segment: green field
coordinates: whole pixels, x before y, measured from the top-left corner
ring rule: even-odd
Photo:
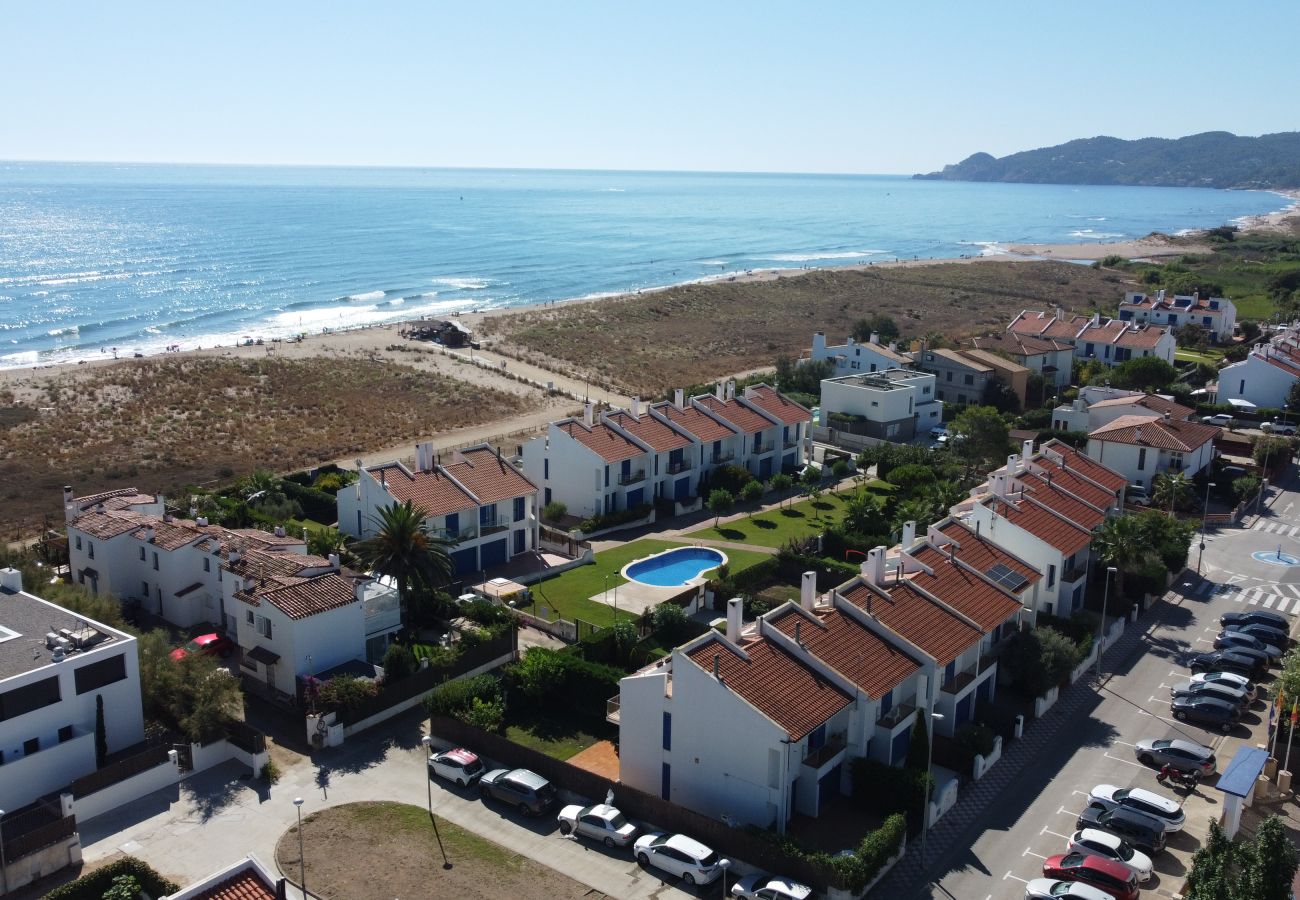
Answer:
[[[710,526],[689,533],[685,537],[726,541],[775,548],[779,548],[790,539],[806,538],[824,531],[828,526],[838,524],[843,517],[844,501],[839,495],[827,493],[815,499],[804,500],[784,507],[750,515],[715,527]]]
[[[1180,348],[1175,351],[1175,361],[1203,363],[1216,366],[1222,360],[1224,355],[1222,351],[1213,348],[1201,351],[1184,348]]]

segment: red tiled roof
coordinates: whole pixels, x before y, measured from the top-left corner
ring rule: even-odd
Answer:
[[[1044,478],[1036,475],[1029,475],[1023,478],[1018,477],[1020,486],[1024,488],[1024,497],[1043,506],[1074,523],[1090,531],[1102,523],[1105,518],[1105,512],[1073,497]]]
[[[298,577],[304,572],[313,569],[326,569],[330,567],[329,560],[316,555],[266,551],[254,548],[246,551],[237,562],[227,564],[227,570],[240,575],[254,578],[272,575],[288,577]]]
[[[512,465],[487,448],[475,448],[462,451],[463,462],[450,462],[442,466],[444,470],[462,484],[485,505],[535,493],[537,487]]]
[[[1089,438],[1118,443],[1183,452],[1191,452],[1211,441],[1220,433],[1219,427],[1203,423],[1180,421],[1166,421],[1160,418],[1129,415],[1120,417],[1114,421],[1091,432]]]
[[[277,895],[271,887],[265,884],[258,874],[252,871],[246,870],[224,880],[211,888],[194,895],[193,900],[275,900]]]
[[[158,517],[148,516],[141,522],[141,526],[132,536],[138,539],[144,541],[148,528],[152,528],[154,535],[152,545],[160,549],[171,551],[190,544],[206,536],[205,530],[188,520],[173,520],[169,523]]]
[[[1049,337],[1044,337],[1011,331],[985,337],[975,338],[971,342],[977,349],[1008,353],[1013,355],[1028,356],[1042,355],[1053,352],[1073,349],[1068,345]]]
[[[410,501],[416,506],[425,509],[429,516],[439,516],[477,507],[476,500],[436,467],[430,472],[409,472],[396,463],[367,469],[370,474],[383,482],[388,492],[400,502]]]
[[[938,348],[926,351],[927,354],[939,357],[953,364],[982,373],[992,372],[993,368],[977,358],[971,358],[959,351]]]
[[[104,502],[107,507],[109,499],[128,500],[133,500],[138,503],[151,503],[156,501],[156,496],[139,493],[137,488],[129,487],[101,492],[80,497],[73,498],[72,502],[80,511]]]
[[[739,433],[737,429],[717,421],[688,404],[685,408],[679,409],[670,403],[657,404],[654,409],[675,424],[680,426],[704,443],[725,439]]]
[[[991,495],[984,501],[995,513],[1053,547],[1066,556],[1073,555],[1089,545],[1091,538],[1091,531],[1063,519],[1051,512],[1031,502],[1010,503]]]
[[[93,538],[108,539],[135,530],[143,521],[153,518],[130,510],[107,510],[102,512],[94,511],[81,514],[72,521],[72,526]]]
[[[1032,479],[1043,481],[1070,494],[1103,511],[1115,505],[1116,499],[1114,493],[1068,469],[1063,469],[1056,463],[1040,456],[1034,459],[1033,463],[1043,468],[1044,473],[1022,476]]]
[[[1168,329],[1158,326],[1145,325],[1138,327],[1131,327],[1120,336],[1116,342],[1117,346],[1135,349],[1154,349],[1168,332]]]
[[[726,686],[787,732],[792,739],[799,740],[851,703],[851,698],[828,680],[771,642],[763,639],[751,640],[742,647],[748,659],[741,657],[717,638],[703,642],[685,655],[707,673],[712,673],[715,654],[718,659],[719,671]]]
[[[859,581],[857,585],[844,593],[845,598],[874,616],[883,624],[937,660],[938,665],[945,666],[981,640],[982,634],[979,630],[918,592],[905,581],[887,584],[884,588],[887,596],[883,597]]]
[[[759,385],[747,390],[745,398],[748,402],[761,408],[765,412],[775,417],[784,424],[791,425],[811,421],[812,416],[811,411],[787,398],[767,385]]]
[[[334,573],[330,573],[268,590],[256,590],[258,599],[269,603],[280,609],[291,619],[301,619],[358,602],[352,583]]]
[[[906,579],[978,624],[986,633],[1020,611],[1021,602],[1015,597],[994,586],[949,558],[946,553],[926,545],[913,557],[933,571],[933,576],[923,571],[905,575]]]
[[[573,421],[568,421],[557,426],[577,441],[595,452],[607,463],[616,463],[642,455],[647,452],[603,423],[597,422],[589,429],[580,423]]]
[[[697,401],[742,430],[745,434],[753,434],[774,427],[773,423],[764,416],[733,399],[726,401],[718,400],[713,394],[695,399]]]
[[[1126,477],[1094,460],[1081,451],[1056,439],[1052,439],[1040,446],[1040,459],[1042,450],[1049,450],[1063,458],[1064,468],[1075,471],[1113,491],[1117,491],[1127,486]]]
[[[941,533],[956,542],[957,548],[954,553],[960,561],[985,574],[996,565],[1001,564],[1013,570],[1031,582],[1041,579],[1042,574],[1032,566],[1008,553],[996,544],[986,539],[956,520],[951,520],[940,529]]]
[[[689,439],[653,416],[646,414],[634,419],[629,412],[620,411],[609,416],[610,420],[619,427],[647,445],[657,452],[666,452],[688,446],[692,443]]]
[[[793,608],[767,619],[768,623],[789,637],[794,638],[796,623],[800,623],[800,641],[811,654],[852,682],[872,698],[877,699],[900,684],[921,667],[919,663],[845,613],[837,609],[822,607],[813,611],[817,621],[809,621],[802,611]]]
[[[1088,408],[1109,408],[1133,405],[1148,409],[1161,415],[1168,412],[1173,419],[1186,420],[1194,414],[1194,410],[1154,394],[1148,394],[1136,397],[1114,397],[1092,403]]]

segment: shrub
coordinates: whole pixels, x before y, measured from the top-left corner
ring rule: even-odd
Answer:
[[[954,739],[959,746],[973,755],[986,756],[993,751],[995,744],[995,735],[992,729],[983,723],[967,722],[955,730]]]
[[[490,702],[499,700],[501,695],[499,681],[491,675],[483,674],[470,678],[447,681],[439,685],[428,694],[424,702],[425,709],[432,716],[444,716],[468,722],[468,717],[474,706],[475,701]]]
[[[831,466],[831,473],[837,480],[842,479],[850,472],[850,465],[848,461],[842,458],[834,460]]]
[[[259,773],[259,778],[267,784],[272,785],[278,783],[281,773],[277,764],[272,760],[268,759]]]
[[[543,520],[553,523],[563,519],[567,513],[567,505],[557,500],[545,505],[542,511],[542,516]]]
[[[925,770],[900,768],[862,756],[852,762],[853,798],[870,811],[885,815],[904,814],[907,818],[908,832],[915,834],[920,830],[927,786],[932,792],[934,780]]]
[[[1083,654],[1077,645],[1059,631],[1047,626],[1041,626],[1030,631],[1022,631],[1013,636],[1004,657],[1014,684],[1022,691],[1031,696],[1042,696],[1053,687],[1057,686],[1082,660]]]
[[[652,615],[653,628],[656,634],[666,644],[676,645],[679,639],[684,636],[687,625],[687,619],[684,609],[675,603],[671,602],[659,603],[653,610]]]
[[[415,672],[418,667],[414,654],[408,647],[397,643],[389,644],[381,663],[385,673],[385,680],[399,680],[407,677]]]
[[[379,689],[374,681],[346,674],[333,677],[322,683],[319,689],[318,700],[322,707],[329,711],[337,711],[355,709],[376,696]]]
[[[557,692],[564,680],[565,676],[562,657],[556,652],[546,648],[531,647],[524,655],[520,661],[511,667],[512,678],[527,697],[540,701]]]
[[[464,715],[465,723],[491,733],[499,733],[504,723],[505,715],[505,704],[499,697],[494,699],[485,699],[478,696],[471,699],[471,705]]]
[[[738,494],[753,477],[745,467],[732,464],[727,464],[713,470],[709,475],[707,483],[707,488],[724,490],[734,495]],[[701,494],[705,493],[705,488],[703,484],[700,489]]]
[[[146,863],[134,857],[126,856],[75,880],[55,888],[44,895],[45,900],[101,900],[113,886],[116,879],[122,876],[133,878],[144,892],[156,897],[172,894],[180,890],[180,886],[166,879]]]
[[[757,480],[751,480],[742,487],[740,494],[742,499],[749,502],[757,501],[764,494],[764,487],[762,483]]]
[[[653,509],[652,503],[641,503],[627,509],[606,514],[600,514],[592,516],[582,521],[579,525],[579,530],[585,533],[590,533],[617,526],[629,522],[646,518]]]

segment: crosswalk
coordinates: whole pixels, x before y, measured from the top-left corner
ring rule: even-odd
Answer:
[[[1193,591],[1195,595],[1204,596],[1212,593],[1236,602],[1281,612],[1288,612],[1300,614],[1300,585],[1270,585],[1269,589],[1245,587],[1237,584],[1214,584],[1205,580]]]
[[[1251,526],[1251,530],[1256,531],[1294,538],[1300,537],[1300,525],[1291,525],[1285,522],[1270,522],[1263,519],[1257,519],[1255,523]]]

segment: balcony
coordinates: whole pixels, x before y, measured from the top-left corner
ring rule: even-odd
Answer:
[[[621,694],[608,699],[607,706],[606,720],[611,723],[617,725],[620,723],[621,700]]]
[[[479,529],[477,525],[470,525],[459,530],[456,535],[455,540],[461,541],[472,540],[476,539],[479,535]]]
[[[482,536],[485,536],[499,532],[504,531],[509,529],[509,523],[494,520],[480,525],[480,532]]]
[[[367,637],[388,631],[401,625],[401,615],[397,592],[389,587],[372,583],[364,588],[362,593],[365,633]]]
[[[669,464],[666,469],[667,475],[675,475],[689,470],[693,467],[689,461],[680,461]]]
[[[625,474],[620,474],[618,480],[618,485],[629,485],[638,483],[644,481],[646,476],[645,469]]]
[[[800,443],[799,440],[789,439],[783,441],[782,445],[784,450],[792,449],[798,447]]]
[[[887,730],[893,730],[901,722],[911,716],[916,709],[915,705],[903,703],[895,706],[887,713],[881,716],[877,723],[877,727],[883,728]]]
[[[1062,582],[1068,584],[1074,584],[1087,575],[1087,565],[1081,565],[1070,569],[1063,573],[1061,577]]]
[[[735,459],[735,451],[726,451],[713,454],[711,458],[711,462],[716,465],[730,462]]]
[[[829,740],[821,747],[809,753],[802,761],[802,765],[815,770],[819,770],[835,760],[838,755],[844,751],[846,744],[843,735],[837,735]]]

